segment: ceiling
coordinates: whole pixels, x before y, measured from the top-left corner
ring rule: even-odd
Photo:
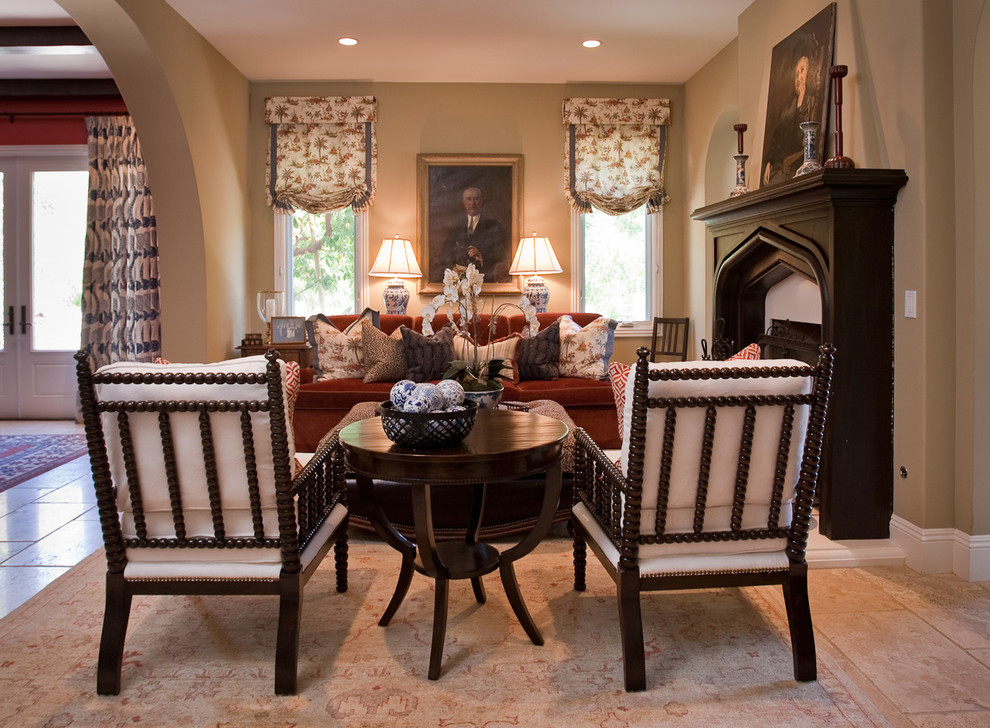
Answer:
[[[242,73],[251,81],[302,80],[366,80],[384,82],[560,83],[581,82],[684,83],[737,35],[737,17],[754,0],[625,0],[620,4],[587,0],[368,0],[347,2],[319,0],[165,0]],[[97,55],[0,55],[0,79],[63,78],[105,78],[111,75]],[[60,25],[73,22],[54,0],[0,0],[0,26]],[[343,47],[336,42],[342,35],[359,39],[357,46]],[[592,37],[601,41],[600,48],[584,49],[581,42]]]

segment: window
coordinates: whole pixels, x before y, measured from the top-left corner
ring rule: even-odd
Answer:
[[[585,213],[572,212],[572,245],[574,306],[576,310],[600,313],[620,322],[618,332],[638,335],[650,330],[653,316],[659,315],[660,287],[661,214],[647,214],[645,205],[633,211],[619,216],[612,216],[600,211]]]
[[[312,214],[297,210],[289,215],[275,214],[276,262],[275,289],[287,291],[288,315],[307,316],[319,313],[330,315],[354,313],[365,308],[366,286],[362,285],[367,273],[367,214],[354,212],[351,207],[325,214]]]

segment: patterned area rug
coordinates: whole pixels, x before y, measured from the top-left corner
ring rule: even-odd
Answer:
[[[433,582],[418,574],[392,623],[383,629],[376,624],[390,597],[399,564],[398,554],[371,540],[352,542],[350,591],[336,594],[331,556],[306,588],[299,662],[300,694],[281,698],[273,694],[276,599],[269,597],[135,597],[128,631],[120,696],[95,695],[97,653],[103,608],[104,556],[99,551],[0,622],[0,692],[0,726],[59,726],[390,726],[572,728],[618,728],[662,725],[745,728],[751,726],[889,726],[881,712],[820,645],[818,682],[795,683],[779,587],[654,594],[644,600],[648,690],[630,695],[623,691],[616,606],[613,585],[597,563],[589,564],[588,591],[580,595],[570,587],[570,540],[549,539],[516,565],[523,594],[547,644],[533,646],[513,616],[496,575],[486,577],[488,602],[476,605],[468,581],[453,582],[442,671],[438,681],[427,680],[432,618]]]
[[[86,440],[84,435],[0,435],[0,492],[78,457],[86,453]]]

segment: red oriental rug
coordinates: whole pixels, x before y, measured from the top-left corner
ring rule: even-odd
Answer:
[[[47,435],[10,435],[0,436],[0,492],[74,459],[86,454],[86,441],[84,435],[63,435],[49,434]]]

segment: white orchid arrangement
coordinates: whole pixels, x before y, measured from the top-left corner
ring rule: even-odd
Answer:
[[[472,342],[478,341],[479,318],[485,306],[481,296],[484,275],[471,263],[466,269],[457,268],[444,270],[444,293],[436,295],[421,313],[423,318],[422,331],[427,336],[434,334],[432,323],[437,313],[447,308],[449,322],[455,332],[467,335]],[[451,362],[451,367],[444,375],[444,379],[457,379],[468,389],[476,388],[483,389],[491,388],[491,381],[502,377],[500,373],[506,366],[502,358],[491,358],[491,345],[473,344],[471,361],[457,360]],[[521,296],[518,303],[504,303],[494,307],[489,319],[488,342],[493,339],[497,316],[506,308],[517,308],[526,318],[530,335],[534,335],[540,330],[535,308],[526,296]]]

